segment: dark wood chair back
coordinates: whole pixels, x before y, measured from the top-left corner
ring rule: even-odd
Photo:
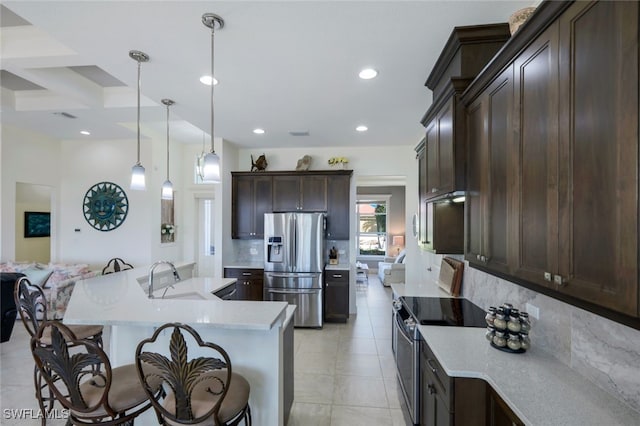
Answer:
[[[135,359],[138,375],[148,395],[154,390],[148,381],[160,377],[167,392],[168,401],[162,403],[151,400],[161,423],[198,424],[208,419],[213,419],[215,425],[221,424],[218,415],[231,381],[232,369],[229,357],[223,348],[213,343],[203,342],[198,333],[190,326],[178,323],[168,323],[158,328],[151,337],[140,342],[136,350]],[[169,344],[169,357],[153,352],[144,351],[145,346],[154,345],[159,335],[167,328],[173,329]],[[183,333],[187,335],[191,343],[197,344],[199,352],[211,353],[212,357],[195,357],[189,360],[187,343]],[[211,408],[205,411],[202,406]],[[153,373],[145,374],[145,370]],[[197,400],[193,397],[197,394]]]
[[[38,286],[31,283],[27,277],[21,277],[15,282],[14,295],[14,301],[20,317],[29,334],[33,337],[37,333],[42,321],[47,319],[47,302],[43,290]]]
[[[124,270],[133,269],[133,266],[120,258],[113,258],[108,261],[106,266],[102,270],[103,275],[121,271]]]

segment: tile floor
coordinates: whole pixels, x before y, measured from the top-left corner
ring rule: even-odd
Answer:
[[[288,426],[406,426],[400,407],[401,396],[396,381],[394,364],[391,351],[391,290],[382,286],[376,275],[370,274],[367,286],[358,282],[356,294],[358,311],[346,324],[325,324],[322,330],[294,329],[295,354],[294,363],[295,396]],[[17,322],[10,341],[0,345],[0,424],[24,426],[40,425],[40,419],[28,419],[30,412],[23,412],[23,419],[11,419],[10,409],[33,409],[36,415],[38,407],[33,390],[33,362],[29,349],[27,334],[21,322]],[[65,420],[49,420],[47,425],[65,425]],[[105,330],[105,340],[108,340],[108,330]]]

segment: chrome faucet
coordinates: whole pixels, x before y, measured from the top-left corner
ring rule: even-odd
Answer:
[[[153,276],[155,268],[160,265],[165,264],[171,268],[175,282],[177,282],[181,279],[178,272],[173,263],[166,261],[157,261],[150,267],[148,277],[148,297],[153,299]]]

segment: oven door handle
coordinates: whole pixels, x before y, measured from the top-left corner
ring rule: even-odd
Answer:
[[[396,318],[396,322],[395,326],[398,330],[399,331],[399,335],[405,339],[409,344],[413,344],[413,340],[410,335],[407,334],[405,330],[404,325],[401,321],[402,321],[400,315],[396,315],[395,318]]]

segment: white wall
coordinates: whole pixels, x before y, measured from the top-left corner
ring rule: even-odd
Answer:
[[[20,182],[52,186],[52,261],[87,263],[95,267],[102,267],[111,257],[120,257],[134,265],[145,265],[160,259],[179,260],[183,258],[181,241],[183,237],[179,233],[175,244],[160,244],[160,188],[166,177],[166,140],[164,135],[158,135],[152,139],[142,139],[141,160],[146,169],[147,191],[133,191],[129,189],[130,170],[136,158],[136,140],[74,141],[56,141],[40,134],[24,131],[4,124],[2,128],[2,166],[1,245],[0,260],[5,261],[15,259],[16,195],[16,183]],[[84,218],[82,204],[86,191],[100,181],[108,181],[120,185],[128,196],[129,211],[122,225],[108,233],[93,229]],[[179,222],[183,213],[181,207],[182,163],[174,160],[171,164],[171,179],[177,189],[176,218]],[[171,149],[172,158],[180,158],[181,145],[174,142]]]
[[[15,239],[16,217],[15,207],[16,201],[16,183],[20,182],[52,186],[52,205],[56,206],[59,202],[58,197],[60,174],[60,142],[40,134],[26,131],[4,124],[1,130],[1,168],[0,173],[1,177],[0,234],[0,261],[15,260]],[[55,241],[51,251],[51,258],[55,259],[58,255],[58,246],[55,242],[57,237],[58,227],[56,223],[60,215],[52,212],[51,238]]]

